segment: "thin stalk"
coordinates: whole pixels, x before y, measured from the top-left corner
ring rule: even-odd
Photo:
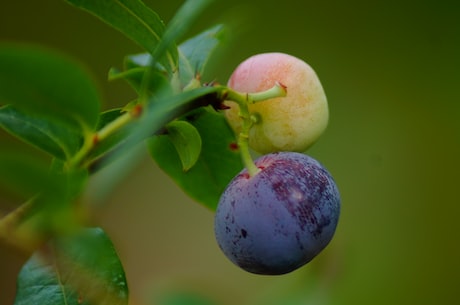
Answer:
[[[282,97],[286,96],[287,92],[286,86],[285,86],[278,82],[272,87],[265,91],[254,93],[242,93],[229,89],[225,93],[225,99],[236,102],[239,106],[239,115],[243,122],[241,130],[237,141],[243,163],[247,170],[250,177],[255,176],[260,170],[255,164],[249,149],[249,135],[251,127],[254,123],[254,119],[249,110],[249,105],[259,102],[278,97]]]
[[[28,228],[20,231],[20,227],[29,216],[33,208],[35,201],[35,196],[2,218],[0,220],[0,242],[6,245],[8,245],[26,254],[30,253],[32,251],[44,240],[44,236],[35,230]]]
[[[74,158],[69,161],[69,167],[72,168],[77,167],[81,165],[84,159],[92,150],[96,145],[110,136],[128,124],[135,119],[139,117],[142,111],[142,107],[138,105],[131,110],[121,115],[98,131],[94,133],[87,133],[83,144],[80,150],[75,154]]]

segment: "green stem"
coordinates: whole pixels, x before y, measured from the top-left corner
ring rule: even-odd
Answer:
[[[243,119],[243,129],[238,140],[238,144],[241,149],[241,153],[242,159],[251,176],[255,175],[259,170],[254,164],[249,152],[249,146],[248,142],[249,132],[253,122],[247,105],[277,97],[281,97],[286,95],[286,87],[277,82],[273,87],[265,91],[256,93],[250,93],[244,94],[224,87],[222,94],[227,99],[232,100],[238,103],[240,107],[240,114]],[[82,166],[84,160],[97,144],[104,140],[138,117],[141,113],[143,108],[142,100],[141,102],[131,110],[123,114],[105,126],[100,130],[96,132],[87,132],[85,136],[84,142],[81,148],[69,162],[69,167],[72,168]],[[147,96],[146,90],[141,95]],[[149,75],[143,78],[149,79]],[[150,69],[145,73],[149,74]]]
[[[96,137],[96,142],[100,142],[104,140],[127,124],[132,121],[133,117],[132,113],[130,112],[126,112],[120,116],[116,119],[109,123],[96,133],[94,137]]]
[[[238,138],[238,145],[243,163],[248,171],[249,176],[252,177],[256,175],[260,170],[255,164],[249,150],[249,131],[252,124],[243,124],[243,128]],[[246,120],[243,122],[247,122]]]
[[[94,133],[90,132],[86,133],[84,142],[81,148],[69,162],[69,167],[72,168],[80,166],[85,158],[97,144],[104,140],[125,126],[140,115],[142,108],[139,104],[131,110],[121,115],[98,131]]]
[[[242,128],[240,133],[238,137],[238,145],[242,159],[243,163],[247,169],[250,177],[255,176],[260,170],[255,164],[250,153],[249,146],[249,133],[251,128],[253,124],[249,110],[248,103],[243,103],[240,106],[240,116],[243,120]]]
[[[287,94],[287,87],[279,82],[276,82],[274,86],[267,90],[261,92],[253,93],[249,93],[248,96],[248,102],[251,103],[255,103],[259,102],[278,97],[285,97]]]
[[[239,115],[243,121],[242,128],[238,137],[238,145],[243,163],[248,171],[250,177],[255,176],[260,170],[255,164],[250,153],[249,146],[249,133],[251,128],[254,123],[254,119],[249,110],[249,105],[259,102],[278,97],[284,97],[287,93],[286,87],[277,81],[274,86],[267,90],[255,93],[242,93],[229,89],[225,93],[225,99],[236,102],[239,106]]]

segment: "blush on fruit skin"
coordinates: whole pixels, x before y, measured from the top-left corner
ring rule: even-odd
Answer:
[[[228,81],[228,86],[236,91],[252,93],[267,90],[272,87],[278,82],[287,87],[287,96],[275,98],[249,105],[249,113],[256,114],[260,120],[252,126],[249,132],[249,144],[252,149],[262,154],[280,151],[288,151],[305,152],[319,137],[327,127],[329,116],[327,99],[320,81],[314,70],[303,60],[287,54],[274,52],[254,55],[243,61],[233,72]],[[238,104],[228,100],[224,104],[230,108],[224,112],[230,125],[237,135],[241,132],[242,121]]]
[[[288,273],[306,264],[327,246],[334,234],[340,214],[340,196],[336,185],[332,177],[322,165],[307,155],[291,152],[281,152],[263,156],[254,162],[262,170],[256,175],[250,178],[245,169],[232,180],[220,199],[215,216],[215,235],[220,248],[233,263],[251,273],[270,275],[275,275]]]

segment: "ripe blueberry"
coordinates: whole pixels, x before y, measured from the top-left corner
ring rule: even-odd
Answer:
[[[254,176],[250,177],[246,170],[241,171],[230,183],[220,199],[215,216],[215,236],[220,248],[233,263],[251,273],[271,275],[284,274],[292,271],[307,263],[326,247],[334,235],[340,212],[340,196],[336,185],[330,174],[319,162],[304,154],[291,152],[282,152],[264,155],[255,161],[256,166],[262,170]]]

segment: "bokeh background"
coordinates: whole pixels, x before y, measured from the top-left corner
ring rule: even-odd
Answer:
[[[145,155],[128,173],[120,173],[120,184],[98,209],[96,220],[112,237],[127,272],[133,304],[152,304],[163,295],[173,291],[200,296],[220,304],[457,304],[460,267],[460,201],[458,193],[460,178],[460,5],[454,1],[401,0],[363,1],[234,0],[216,1],[190,30],[189,36],[218,22],[228,23],[231,27],[230,40],[206,77],[225,83],[233,68],[249,55],[269,51],[286,52],[304,59],[317,71],[328,96],[331,118],[327,131],[308,153],[322,162],[334,176],[341,190],[343,209],[336,236],[328,248],[314,261],[300,270],[281,277],[268,277],[248,274],[229,263],[217,247],[213,234],[213,214],[187,197]],[[124,55],[141,51],[139,47],[95,18],[59,0],[2,1],[0,12],[0,40],[38,43],[74,56],[91,69],[103,92],[106,107],[123,105],[135,96],[130,88],[122,82],[107,83],[106,78],[110,66],[120,66]],[[0,304],[10,305],[13,301],[16,273],[25,259],[3,250],[0,254]],[[177,0],[146,2],[168,22],[182,2]]]

